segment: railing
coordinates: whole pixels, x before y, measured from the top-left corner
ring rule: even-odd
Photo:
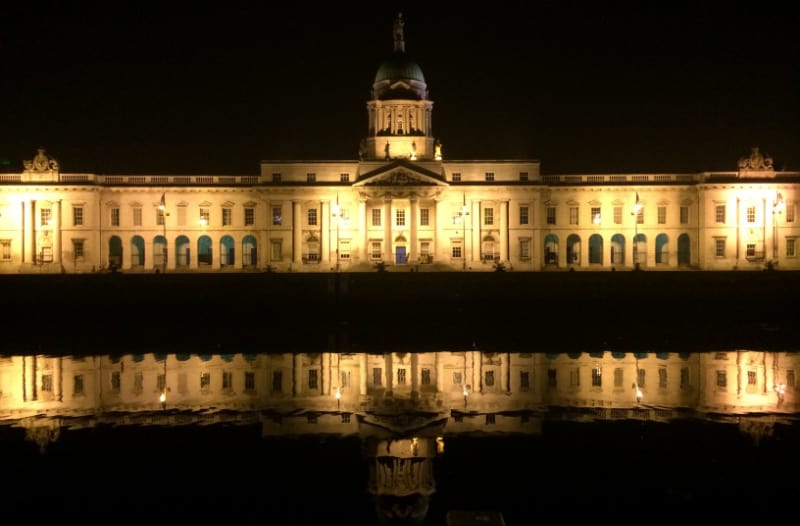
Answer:
[[[548,175],[542,176],[542,181],[546,184],[609,184],[632,183],[658,183],[673,182],[692,183],[701,181],[701,177],[690,174],[615,174],[613,175]]]

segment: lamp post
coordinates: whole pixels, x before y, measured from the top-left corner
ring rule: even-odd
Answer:
[[[631,215],[634,216],[634,230],[633,247],[632,245],[633,253],[633,261],[635,270],[639,270],[638,245],[638,231],[639,217],[642,211],[643,207],[640,202],[638,193],[637,191],[635,204]]]
[[[462,270],[466,270],[466,234],[465,225],[466,217],[469,213],[464,194],[463,197],[462,205],[459,210],[455,215],[453,220],[456,225],[461,225],[462,231],[462,245],[461,249],[462,263]]]
[[[772,209],[773,223],[773,260],[778,259],[778,225],[777,223],[778,215],[781,214],[785,206],[782,194],[778,192],[773,203]]]
[[[166,410],[166,404],[167,382],[167,354],[164,354],[164,358],[163,363],[164,366],[163,371],[164,383],[163,381],[162,391],[159,397],[160,402],[162,407],[162,410]]]
[[[339,237],[340,231],[340,225],[342,214],[339,204],[338,193],[337,193],[335,205],[333,206],[332,217],[335,223],[336,227],[336,235],[335,244],[336,242],[335,255],[336,260],[335,263],[335,271],[338,273],[340,269]],[[337,401],[339,394],[337,391]]]
[[[335,396],[337,404],[337,410],[341,409],[340,408],[341,392],[341,387],[339,386],[337,386]]]
[[[166,233],[166,219],[167,215],[165,203],[165,193],[162,193],[159,209],[161,214],[162,228],[162,232],[164,240],[163,257],[162,266],[162,270],[165,274],[167,267],[168,247],[168,243]]]

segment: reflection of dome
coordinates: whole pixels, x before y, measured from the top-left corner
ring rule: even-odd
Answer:
[[[406,495],[408,496],[379,495],[375,497],[375,508],[379,524],[392,525],[421,525],[425,522],[429,507],[430,497],[425,495],[417,494]]]

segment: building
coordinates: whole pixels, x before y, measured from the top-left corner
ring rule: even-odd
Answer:
[[[43,148],[16,173],[0,174],[0,273],[71,273],[116,270],[127,272],[181,272],[266,271],[289,272],[426,271],[668,270],[799,269],[796,211],[800,172],[775,171],[771,158],[755,147],[727,172],[560,175],[541,175],[538,159],[448,160],[442,141],[433,133],[433,106],[421,67],[406,54],[402,16],[398,16],[393,27],[393,50],[377,70],[367,106],[368,128],[355,160],[261,161],[260,171],[251,175],[105,175],[66,172]]]

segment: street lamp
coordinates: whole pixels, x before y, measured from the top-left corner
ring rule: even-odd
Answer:
[[[341,387],[339,386],[337,386],[335,396],[337,403],[337,410],[341,409],[340,408],[341,391]]]
[[[638,249],[638,227],[640,214],[642,213],[643,205],[640,203],[638,191],[636,197],[634,208],[631,214],[634,218],[635,232],[633,240],[633,257],[634,269],[637,270],[639,269]]]
[[[773,203],[772,209],[773,221],[773,260],[778,259],[778,231],[777,216],[782,213],[785,206],[782,194],[778,192]]]
[[[336,235],[335,244],[336,242],[335,256],[336,260],[335,265],[335,271],[338,273],[340,269],[340,252],[339,243],[340,225],[342,218],[342,211],[339,205],[338,193],[337,192],[336,201],[333,207],[332,214],[333,221],[335,222],[336,228]]]
[[[166,233],[166,218],[169,214],[166,212],[165,199],[165,193],[162,193],[161,200],[159,206],[160,213],[161,217],[163,238],[164,238],[163,258],[162,264],[163,272],[166,272],[167,267],[168,245]]]
[[[462,205],[455,215],[453,219],[454,224],[462,226],[462,245],[461,249],[462,263],[462,270],[466,270],[466,234],[465,225],[466,217],[469,213],[464,194],[463,197]]]
[[[167,354],[164,354],[163,366],[164,364],[163,375],[164,379],[161,393],[159,397],[160,402],[162,407],[162,410],[166,410],[166,404],[167,382]]]

